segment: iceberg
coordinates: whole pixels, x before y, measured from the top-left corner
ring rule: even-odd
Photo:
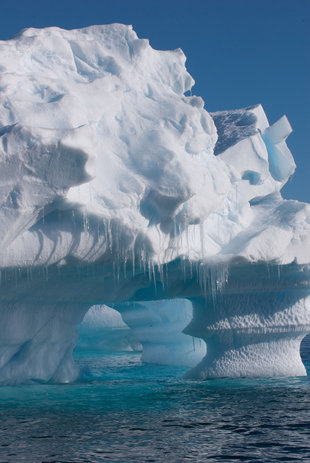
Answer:
[[[25,30],[11,40],[0,42],[0,205],[0,268],[1,282],[0,305],[0,384],[17,384],[24,382],[69,382],[78,378],[79,372],[71,356],[77,340],[77,329],[90,307],[107,305],[120,312],[143,346],[145,361],[174,362],[192,367],[187,377],[306,375],[299,353],[300,342],[310,329],[310,205],[283,199],[280,191],[296,167],[285,140],[292,130],[286,116],[270,126],[261,104],[243,109],[207,113],[202,98],[189,94],[194,82],[185,67],[185,56],[181,50],[155,51],[146,39],[139,39],[131,26],[113,24],[74,30],[63,30],[57,27]],[[188,346],[192,336],[200,339],[202,348],[194,359]],[[143,330],[138,329],[140,319],[145,323]]]

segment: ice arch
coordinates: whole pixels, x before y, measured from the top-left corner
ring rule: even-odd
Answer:
[[[115,305],[113,309],[107,306],[93,306],[86,314],[78,330],[80,337],[77,342],[77,350],[125,351],[141,351],[141,360],[146,363],[150,363],[170,365],[177,365],[193,367],[203,358],[206,352],[204,341],[182,333],[184,329],[192,319],[192,305],[188,299],[170,299],[170,300],[127,302]]]
[[[145,302],[147,294],[151,300],[155,298],[155,278],[159,299],[176,299],[175,307],[180,307],[176,296],[188,299],[194,305],[193,318],[183,332],[193,337],[202,338],[207,344],[207,353],[204,359],[188,373],[188,377],[197,378],[228,376],[271,376],[304,375],[305,371],[300,359],[299,349],[300,341],[309,331],[310,322],[309,297],[309,267],[292,264],[280,267],[261,264],[250,265],[240,262],[230,267],[220,265],[209,267],[201,265],[193,266],[189,261],[179,260],[168,265],[166,270],[169,278],[160,289],[161,271],[157,269],[140,273],[132,277],[128,286],[128,275],[121,272],[118,279],[106,273],[105,286],[101,285],[103,274],[87,267],[81,276],[81,270],[73,269],[73,273],[58,269],[50,270],[48,280],[33,274],[32,280],[20,271],[17,281],[7,274],[2,284],[7,298],[15,296],[16,303],[1,303],[2,317],[2,334],[0,379],[2,383],[16,383],[27,380],[46,381],[72,381],[79,375],[70,356],[76,339],[76,328],[93,302],[104,299],[106,303],[115,303],[115,294],[121,295],[129,302],[117,303],[119,310],[129,316],[129,323],[140,337],[139,341],[146,346],[146,360],[161,362],[163,355],[170,355],[169,363],[192,365],[187,344],[180,342],[181,330],[185,319],[181,317],[174,323],[168,308],[163,304],[160,311],[155,305],[162,303]],[[164,345],[169,335],[169,330],[178,342]],[[157,325],[153,331],[148,324],[157,318]],[[36,281],[37,293],[28,292],[33,286]],[[155,344],[155,349],[147,349],[153,340]],[[142,329],[139,334],[139,322],[143,319]],[[45,302],[54,297],[54,305]],[[189,276],[184,282],[184,274]],[[24,304],[19,302],[24,296]],[[164,323],[165,316],[169,321]]]

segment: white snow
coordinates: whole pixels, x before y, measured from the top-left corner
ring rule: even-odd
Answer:
[[[68,31],[57,28],[27,29],[9,41],[0,42],[0,263],[2,282],[0,301],[2,324],[12,326],[12,340],[17,319],[6,307],[21,304],[17,312],[31,324],[39,305],[47,315],[51,307],[62,307],[57,312],[60,321],[65,306],[77,308],[77,314],[69,317],[72,328],[54,341],[49,356],[62,351],[74,342],[74,328],[88,308],[97,304],[117,305],[125,302],[146,304],[162,299],[189,299],[195,307],[191,334],[202,338],[212,346],[208,333],[194,329],[202,315],[195,308],[203,299],[204,311],[217,313],[217,321],[220,325],[230,310],[233,318],[237,305],[227,303],[224,318],[221,297],[238,294],[241,302],[244,294],[257,301],[261,292],[270,298],[272,285],[274,293],[293,292],[298,301],[297,307],[305,307],[309,286],[310,236],[310,205],[282,199],[280,190],[296,168],[285,140],[292,130],[285,116],[270,127],[262,106],[208,114],[200,97],[184,95],[195,83],[185,68],[185,56],[181,50],[161,51],[152,49],[147,40],[138,38],[130,26],[113,24]],[[52,380],[60,363],[73,373],[56,376],[73,379],[75,375],[70,355],[65,363],[57,353],[44,372],[45,359],[44,348],[35,352],[38,370],[24,368],[35,350],[16,356],[16,352],[25,352],[22,341],[14,344],[16,348],[5,350],[11,341],[6,339],[1,356],[0,381]],[[258,374],[288,374],[290,369],[269,369],[266,364],[278,363],[272,357],[274,338],[268,337],[268,359]],[[245,347],[240,354],[245,360],[240,374],[255,375],[256,368],[251,349]],[[233,375],[225,359],[218,370],[205,366],[211,354],[207,353],[201,375]],[[233,336],[230,347],[217,340],[217,352],[238,350]],[[254,318],[265,311],[263,304],[246,305]],[[300,332],[307,333],[309,323],[307,312],[298,324]],[[25,327],[25,339],[32,343],[35,338],[34,332]],[[285,330],[290,333],[295,325],[288,318]],[[175,336],[182,327],[175,321]],[[158,310],[169,313],[169,304]],[[161,303],[151,303],[154,310]],[[298,346],[288,340],[285,345]]]

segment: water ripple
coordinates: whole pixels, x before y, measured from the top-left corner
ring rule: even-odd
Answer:
[[[145,462],[241,462],[258,463],[289,462],[310,462],[310,378],[264,379],[228,379],[199,382],[181,380],[184,369],[141,364],[138,354],[119,353],[108,357],[91,354],[80,359],[81,364],[89,363],[88,378],[74,385],[39,385],[15,387],[4,387],[0,389],[0,462],[54,463]]]

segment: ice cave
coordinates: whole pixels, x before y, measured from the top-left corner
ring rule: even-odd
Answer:
[[[131,26],[114,24],[65,31],[59,28],[26,29],[12,39],[0,42],[0,244],[1,291],[0,296],[0,384],[18,384],[28,382],[73,382],[80,376],[72,356],[73,347],[141,349],[143,362],[188,366],[187,379],[201,379],[218,377],[293,376],[306,374],[299,351],[301,341],[310,331],[310,205],[282,198],[280,190],[295,171],[295,162],[285,142],[292,129],[285,115],[271,126],[261,105],[208,114],[201,97],[191,94],[194,81],[187,71],[182,50],[155,51],[146,39],[139,39]]]

